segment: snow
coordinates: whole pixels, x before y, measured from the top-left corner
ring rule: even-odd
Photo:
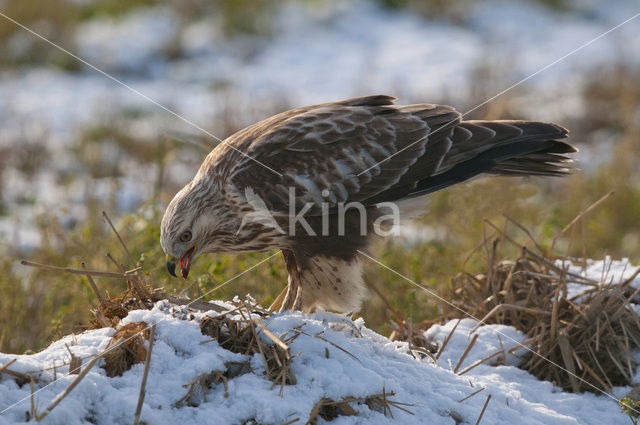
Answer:
[[[78,30],[77,44],[79,56],[106,72],[122,71],[127,72],[144,70],[150,73],[162,73],[162,68],[158,69],[158,64],[162,63],[161,57],[165,54],[164,50],[177,36],[177,17],[167,9],[157,8],[150,8],[144,11],[135,11],[118,20],[111,18],[94,19],[82,24]]]
[[[199,323],[206,313],[195,313],[190,320],[184,307],[173,307],[161,300],[150,310],[132,311],[119,325],[135,322],[158,323],[141,419],[150,424],[241,423],[250,418],[265,424],[279,424],[299,418],[298,423],[305,423],[313,407],[324,397],[334,400],[349,396],[362,397],[388,391],[396,394],[389,399],[411,405],[406,407],[413,415],[392,407],[393,418],[352,402],[359,416],[338,416],[331,424],[454,424],[453,415],[474,424],[489,394],[491,399],[481,422],[487,424],[628,424],[629,420],[620,410],[615,399],[605,395],[566,393],[549,382],[540,381],[517,366],[524,347],[507,354],[506,365],[493,366],[488,361],[459,376],[452,371],[468,345],[477,322],[471,319],[462,319],[436,364],[428,357],[419,360],[408,353],[408,343],[391,341],[367,328],[362,318],[353,320],[336,314],[323,312],[307,315],[297,312],[278,313],[262,322],[274,334],[284,337],[299,329],[304,332],[289,344],[292,356],[292,368],[297,384],[284,386],[282,393],[264,375],[262,356],[231,353],[200,332]],[[42,422],[48,424],[131,424],[135,410],[144,364],[135,365],[120,377],[108,378],[100,366],[102,359],[80,383]],[[65,337],[35,355],[0,354],[0,365],[16,358],[10,369],[24,373],[34,373],[43,382],[36,384],[35,403],[40,413],[76,376],[67,376],[68,348],[86,364],[90,356],[100,353],[108,344],[114,329],[99,329]],[[188,392],[184,386],[200,375],[215,370],[224,371],[228,361],[250,361],[252,371],[228,380],[228,398],[222,384],[214,384],[198,407],[174,406]],[[460,367],[459,372],[501,349],[498,334],[506,351],[525,340],[525,334],[511,327],[500,325],[477,326],[477,341]],[[29,410],[30,385],[18,386],[12,377],[3,375],[0,385],[0,425],[25,423],[25,412]],[[628,261],[590,261],[585,271],[570,263],[570,270],[599,281],[604,268],[613,277],[628,276],[635,270]],[[442,325],[433,325],[424,335],[440,346],[458,320],[454,320]],[[630,388],[614,388],[614,397],[623,397]],[[465,397],[483,388],[481,392],[460,403]],[[53,381],[55,364],[57,380],[48,385],[43,383]],[[264,344],[270,344],[269,338],[261,334]],[[633,286],[640,286],[640,279],[636,278]]]
[[[602,282],[605,284],[619,284],[633,277],[639,267],[631,265],[628,258],[624,258],[620,260],[614,260],[609,256],[605,256],[604,260],[597,260],[587,259],[585,267],[567,261],[557,260],[556,264],[561,267],[566,269],[570,272],[586,277],[597,282]],[[567,284],[567,294],[569,298],[577,296],[585,289],[584,286],[574,283]],[[636,275],[629,285],[636,289],[640,288],[640,277]]]

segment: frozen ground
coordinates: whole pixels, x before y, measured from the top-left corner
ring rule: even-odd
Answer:
[[[407,344],[392,341],[367,329],[360,318],[346,327],[345,318],[327,313],[304,315],[297,313],[277,314],[263,323],[275,334],[282,335],[301,325],[305,332],[291,343],[292,367],[298,384],[285,386],[282,395],[262,374],[264,367],[260,355],[250,356],[231,353],[201,334],[198,323],[203,315],[199,314],[192,320],[183,320],[170,315],[165,302],[160,302],[150,311],[133,311],[121,324],[140,321],[157,324],[156,339],[151,360],[142,419],[150,424],[219,424],[242,423],[250,417],[263,424],[281,424],[299,418],[295,423],[305,424],[313,407],[323,396],[337,401],[348,396],[365,396],[380,393],[384,389],[395,393],[391,400],[412,404],[407,407],[414,415],[392,408],[394,419],[360,405],[352,404],[360,416],[339,416],[330,424],[455,424],[452,415],[474,424],[488,395],[491,399],[482,420],[482,424],[630,424],[629,419],[621,412],[614,399],[604,395],[566,393],[548,382],[542,382],[516,367],[519,358],[509,355],[506,366],[479,365],[461,376],[451,371],[470,341],[469,332],[477,323],[470,319],[462,320],[436,365],[428,358],[417,360],[409,354]],[[137,364],[120,377],[108,378],[101,367],[94,367],[73,391],[42,422],[50,424],[130,424],[133,420],[144,364]],[[69,355],[66,346],[77,356],[87,358],[103,350],[109,342],[113,329],[101,329],[63,338],[37,354],[20,356],[0,354],[0,365],[17,358],[11,369],[25,373],[46,370],[38,375],[45,381],[52,381],[55,364],[58,381],[48,386],[36,385],[35,404],[40,413],[75,377],[67,376]],[[202,373],[225,369],[224,363],[230,361],[250,361],[253,372],[228,380],[228,398],[221,383],[206,392],[206,400],[197,407],[172,407],[187,391],[183,386]],[[524,335],[511,327],[491,325],[478,328],[479,337],[460,370],[500,350],[499,334],[507,349],[524,340]],[[30,410],[29,385],[19,386],[5,374],[0,382],[0,425],[24,423],[26,411]],[[453,322],[430,328],[425,334],[440,344],[450,332]],[[586,271],[586,276],[599,281],[601,275],[599,269],[610,266],[594,262]],[[630,388],[615,388],[613,396],[622,398]],[[613,262],[612,268],[622,270],[624,262]],[[481,392],[462,402],[458,401],[483,388]]]
[[[171,10],[163,7],[141,8],[117,20],[103,18],[87,21],[76,30],[73,46],[65,46],[117,78],[224,139],[223,120],[231,116],[237,125],[247,125],[285,107],[374,93],[399,95],[401,102],[446,102],[465,110],[473,100],[487,98],[531,74],[638,12],[636,0],[617,0],[615,6],[595,1],[577,2],[571,13],[547,9],[534,3],[505,1],[475,2],[462,24],[424,19],[407,11],[386,9],[366,1],[290,4],[277,12],[272,37],[239,36],[225,39],[215,16],[204,16],[196,21],[184,22]],[[43,67],[2,71],[0,82],[0,149],[17,151],[27,146],[53,161],[42,161],[31,175],[11,156],[3,172],[2,204],[8,215],[0,224],[0,235],[25,248],[38,244],[37,235],[28,229],[38,212],[59,212],[62,205],[81,219],[87,193],[95,193],[102,200],[115,193],[117,208],[127,211],[135,207],[152,193],[156,164],[124,159],[114,148],[100,151],[104,164],[119,162],[121,175],[109,179],[90,177],[93,166],[73,148],[83,141],[83,130],[98,123],[122,126],[122,119],[134,122],[126,133],[153,141],[176,130],[200,135],[199,131],[89,68],[74,73]],[[529,119],[560,121],[582,114],[580,93],[585,74],[607,64],[637,64],[640,57],[640,18],[536,76],[519,88],[514,101]],[[184,184],[196,170],[197,159],[172,161],[169,178],[176,184]],[[20,33],[10,44],[19,48],[27,35]],[[473,77],[488,65],[493,70],[488,77]]]

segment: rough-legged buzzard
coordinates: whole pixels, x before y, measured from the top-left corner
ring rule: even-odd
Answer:
[[[567,137],[568,131],[556,124],[524,121],[463,121],[460,113],[448,106],[427,104],[401,106],[393,104],[394,98],[382,94],[292,109],[255,124],[231,136],[211,151],[193,180],[178,192],[167,208],[161,226],[161,244],[167,256],[167,268],[175,276],[176,260],[185,279],[193,261],[201,254],[210,252],[229,253],[282,250],[289,276],[289,286],[280,309],[295,309],[308,312],[318,308],[350,312],[358,309],[364,294],[359,251],[366,248],[382,219],[392,213],[409,216],[424,195],[482,174],[514,176],[562,176],[569,173],[567,155],[577,150],[560,139]]]

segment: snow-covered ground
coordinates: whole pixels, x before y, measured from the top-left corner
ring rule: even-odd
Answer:
[[[158,323],[141,419],[150,424],[223,424],[240,423],[253,417],[260,424],[305,423],[314,407],[322,397],[334,400],[392,392],[391,400],[409,404],[410,414],[392,407],[393,418],[352,402],[358,416],[339,416],[330,424],[455,424],[454,416],[468,423],[475,423],[489,394],[491,399],[482,419],[482,424],[630,424],[613,398],[605,395],[568,393],[517,368],[518,358],[508,354],[507,365],[494,366],[482,364],[459,376],[453,370],[470,340],[470,332],[477,323],[470,319],[462,320],[436,364],[427,357],[419,361],[409,354],[407,343],[394,342],[366,328],[362,318],[354,321],[329,313],[304,314],[287,312],[275,315],[263,322],[274,335],[284,335],[300,328],[305,332],[290,343],[292,367],[297,383],[280,388],[263,376],[264,364],[260,354],[250,356],[227,351],[200,333],[201,312],[190,320],[173,316],[164,300],[150,310],[131,311],[120,325],[135,322]],[[134,366],[120,377],[108,378],[102,368],[95,366],[80,383],[42,422],[50,424],[130,424],[133,420],[144,367],[142,363]],[[36,384],[35,404],[40,413],[76,376],[67,376],[69,355],[67,345],[74,355],[85,359],[102,351],[108,344],[114,329],[101,329],[63,338],[35,355],[0,355],[0,365],[16,359],[10,369],[25,373],[44,371],[37,375],[45,382],[53,381],[55,364],[57,380],[49,385]],[[174,406],[187,392],[185,385],[201,374],[226,369],[225,361],[250,361],[252,371],[228,380],[228,397],[222,384],[214,385],[198,407]],[[525,335],[509,326],[488,325],[477,328],[478,339],[459,371],[501,349],[498,334],[507,350],[525,340]],[[25,412],[30,410],[30,389],[28,384],[19,387],[12,378],[5,375],[0,382],[0,425],[25,423]],[[425,335],[441,345],[454,325],[454,320],[444,325],[434,325]],[[585,272],[586,277],[599,280],[602,268],[609,268],[608,264],[594,262]],[[622,262],[614,262],[610,268],[636,270]],[[614,389],[613,397],[622,398],[630,388]],[[481,389],[479,393],[463,401],[468,396]],[[261,333],[266,344],[271,340]]]
[[[75,32],[73,45],[65,46],[104,71],[223,139],[222,120],[230,114],[237,125],[246,125],[266,117],[281,108],[374,93],[399,95],[401,102],[447,102],[463,110],[495,94],[586,43],[639,11],[636,0],[574,2],[569,12],[549,9],[535,3],[506,1],[472,2],[463,23],[426,19],[408,10],[386,9],[374,2],[356,1],[287,3],[277,11],[271,37],[248,36],[225,37],[216,16],[205,16],[185,23],[173,10],[162,6],[138,9],[118,19],[100,17],[81,24]],[[87,192],[106,199],[116,189],[117,207],[128,211],[149,197],[156,177],[155,164],[123,164],[120,177],[108,179],[92,178],[74,146],[82,139],[82,130],[97,123],[122,125],[118,120],[129,111],[143,112],[126,131],[152,141],[176,130],[198,135],[202,133],[140,96],[89,68],[74,73],[43,66],[2,71],[0,82],[0,148],[10,150],[30,144],[52,161],[41,162],[35,175],[26,175],[12,156],[3,173],[2,203],[9,216],[0,221],[0,234],[24,247],[38,245],[37,234],[29,233],[29,225],[40,212],[59,212],[61,205],[81,219]],[[517,89],[514,101],[529,119],[562,121],[583,113],[580,93],[586,74],[600,67],[618,64],[637,65],[640,57],[640,19],[635,20],[540,73]],[[173,161],[168,170],[176,184],[185,183],[195,171],[197,162]],[[31,35],[19,31],[9,43],[17,52]],[[101,151],[106,163],[127,160],[109,154]],[[490,75],[478,78],[478,69],[491,68]],[[69,176],[79,177],[69,187]]]
[[[619,284],[631,278],[638,269],[631,264],[628,258],[624,258],[620,260],[614,260],[609,256],[605,256],[604,260],[596,260],[588,259],[586,263],[586,268],[581,265],[571,263],[565,264],[561,261],[557,261],[557,265],[564,268],[568,266],[568,271],[588,277],[597,282],[603,282],[607,284]],[[577,296],[584,290],[584,286],[574,283],[569,283],[567,289],[567,296],[570,298]],[[633,288],[640,289],[640,278],[635,278],[630,284]]]

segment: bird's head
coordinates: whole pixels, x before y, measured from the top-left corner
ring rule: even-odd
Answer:
[[[218,215],[220,207],[215,197],[215,190],[203,184],[192,182],[178,192],[168,206],[163,217],[161,227],[161,245],[166,256],[166,263],[169,273],[176,277],[176,265],[179,265],[182,277],[186,279],[193,261],[202,253],[216,251],[215,242],[216,238],[223,230],[219,225],[221,221]]]

